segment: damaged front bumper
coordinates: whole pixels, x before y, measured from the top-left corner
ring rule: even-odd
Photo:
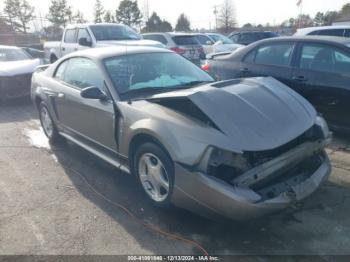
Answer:
[[[279,181],[274,184],[269,183],[269,185],[261,187],[240,185],[233,185],[217,178],[200,172],[191,172],[186,168],[179,164],[175,164],[175,182],[172,201],[175,205],[210,218],[216,219],[223,216],[235,220],[242,220],[255,218],[284,209],[297,201],[302,200],[310,195],[319,188],[321,184],[327,180],[331,171],[331,165],[327,155],[322,148],[318,153],[310,152],[309,157],[317,157],[319,162],[312,172],[298,171],[294,174],[290,175],[283,181],[284,174],[279,174]],[[296,160],[290,152],[285,155],[291,154],[291,159]],[[271,191],[276,193],[271,195]]]

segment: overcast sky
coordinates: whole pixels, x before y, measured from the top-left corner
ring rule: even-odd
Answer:
[[[290,17],[294,17],[298,15],[301,10],[296,6],[297,0],[233,0],[235,7],[237,20],[240,26],[246,23],[261,24],[271,23],[269,24],[279,23]],[[194,28],[204,28],[214,27],[215,21],[213,11],[214,6],[222,4],[222,0],[148,0],[150,12],[155,11],[163,18],[167,19],[174,25],[179,14],[183,12],[189,17]],[[318,11],[324,12],[332,10],[339,10],[343,4],[350,2],[349,0],[303,0],[303,13],[309,14],[313,16]],[[87,19],[92,20],[95,0],[68,0],[69,4],[75,9],[81,10]],[[29,0],[30,3],[36,7],[36,15],[39,11],[43,14],[47,13],[51,0]],[[106,9],[115,10],[121,0],[100,0]],[[142,9],[146,0],[137,0],[141,9]],[[0,0],[0,9],[2,10],[4,0]]]

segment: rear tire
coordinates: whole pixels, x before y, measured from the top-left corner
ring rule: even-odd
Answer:
[[[48,109],[48,108],[44,102],[41,102],[39,106],[39,116],[42,128],[45,134],[49,140],[49,142],[53,144],[58,142],[60,140],[60,136],[58,132],[57,128],[51,115]]]
[[[137,148],[133,158],[133,173],[136,177],[140,186],[149,200],[156,206],[165,208],[170,206],[174,183],[174,166],[173,162],[166,151],[156,144],[154,143],[148,142],[141,145]]]

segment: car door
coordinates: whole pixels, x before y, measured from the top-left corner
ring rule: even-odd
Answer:
[[[295,46],[295,42],[282,41],[284,42],[275,42],[262,44],[258,46],[249,52],[242,60],[240,65],[240,69],[237,77],[264,77],[271,76],[284,83],[289,86],[290,82],[290,78],[292,73],[292,62],[293,54]]]
[[[294,88],[314,105],[318,111],[322,113],[331,124],[338,127],[346,127],[350,128],[350,119],[349,115],[350,109],[350,52],[343,48],[329,44],[315,43],[300,43],[298,49],[298,66],[293,71],[292,78]]]
[[[115,152],[117,148],[115,137],[115,113],[112,100],[108,100],[104,101],[95,99],[83,99],[80,94],[82,89],[94,86],[99,88],[106,92],[103,75],[99,68],[91,59],[77,57],[64,61],[58,68],[54,76],[57,94],[55,101],[55,106],[57,117],[61,126],[64,128],[66,133],[74,137],[84,143],[93,143],[97,146],[101,146]]]
[[[61,45],[61,55],[64,56],[68,54],[78,50],[77,35],[77,29],[73,28],[75,29],[66,29],[65,32],[63,39],[63,43]]]

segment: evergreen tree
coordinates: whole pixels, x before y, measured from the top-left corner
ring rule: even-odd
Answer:
[[[142,20],[142,15],[137,3],[137,1],[127,0],[122,0],[117,10],[116,11],[116,21],[123,24],[133,27],[139,26],[141,24]]]
[[[96,0],[94,12],[94,22],[97,23],[102,23],[103,21],[103,17],[105,13],[105,12],[100,0]]]
[[[168,32],[173,30],[171,25],[168,21],[164,20],[160,20],[162,19],[156,14],[158,13],[154,12],[153,13],[149,19],[146,23],[146,25],[143,31],[148,32]]]
[[[104,18],[104,22],[109,23],[115,23],[116,21],[115,22],[115,17],[113,15],[111,11],[106,11],[105,14]]]
[[[177,22],[175,29],[176,31],[180,31],[185,32],[191,31],[190,22],[188,18],[187,18],[185,14],[181,14],[178,19]]]
[[[49,8],[49,13],[47,17],[47,18],[54,26],[61,27],[65,27],[70,20],[72,20],[72,12],[71,7],[67,5],[67,0],[51,0],[51,4]]]

